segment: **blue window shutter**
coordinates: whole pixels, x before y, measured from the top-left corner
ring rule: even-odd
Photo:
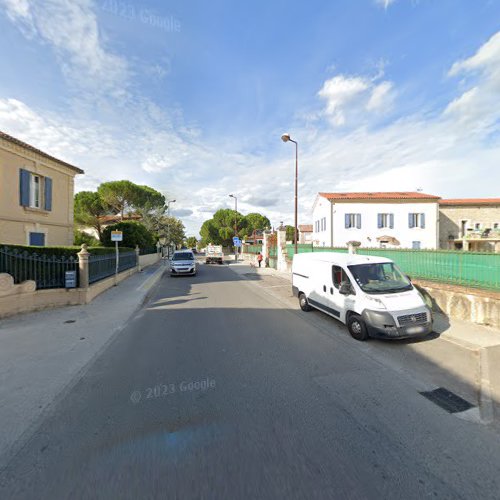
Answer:
[[[361,214],[356,214],[356,226],[359,230],[361,227]]]
[[[421,219],[420,226],[422,229],[425,228],[425,215],[423,212],[421,215],[420,213]]]
[[[378,228],[382,228],[382,214],[379,213],[378,216]]]
[[[48,177],[45,177],[44,182],[45,191],[44,206],[45,210],[50,211],[52,210],[52,179]]]
[[[394,227],[394,214],[392,213],[390,214],[389,215],[389,225],[392,230]]]
[[[349,218],[350,220],[349,214],[345,214],[345,228],[349,228],[350,227],[349,224]]]
[[[20,206],[29,206],[30,202],[30,172],[24,169],[20,169]]]
[[[409,218],[408,216],[409,225],[409,228],[414,228],[414,224],[413,215],[414,214],[410,213],[408,214]]]

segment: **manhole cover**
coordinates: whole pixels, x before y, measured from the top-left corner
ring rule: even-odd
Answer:
[[[468,410],[474,407],[473,405],[459,396],[444,388],[439,388],[432,391],[420,392],[420,394],[450,413],[456,413]]]

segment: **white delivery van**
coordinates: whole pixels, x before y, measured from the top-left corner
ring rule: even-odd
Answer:
[[[421,295],[411,282],[390,259],[372,256],[326,252],[296,254],[292,266],[292,288],[294,295],[298,297],[301,309],[307,311],[315,308],[328,314],[346,324],[352,337],[358,340],[365,340],[369,337],[402,338],[427,335],[432,331],[432,314]]]

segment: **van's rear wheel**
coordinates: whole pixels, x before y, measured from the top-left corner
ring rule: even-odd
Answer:
[[[299,304],[302,311],[308,312],[312,310],[312,309],[308,302],[307,298],[304,293],[300,293],[299,296]]]
[[[357,314],[351,314],[348,319],[347,324],[348,329],[350,333],[353,338],[359,341],[364,341],[368,339],[368,333],[366,325],[362,317]]]

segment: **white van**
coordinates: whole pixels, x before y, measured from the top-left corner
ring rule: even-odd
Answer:
[[[431,332],[433,319],[431,311],[411,282],[390,259],[372,256],[326,252],[295,254],[292,266],[292,288],[294,295],[298,297],[301,309],[307,311],[315,308],[328,314],[346,324],[352,337],[358,340],[365,340],[369,337],[404,338],[427,335]]]

